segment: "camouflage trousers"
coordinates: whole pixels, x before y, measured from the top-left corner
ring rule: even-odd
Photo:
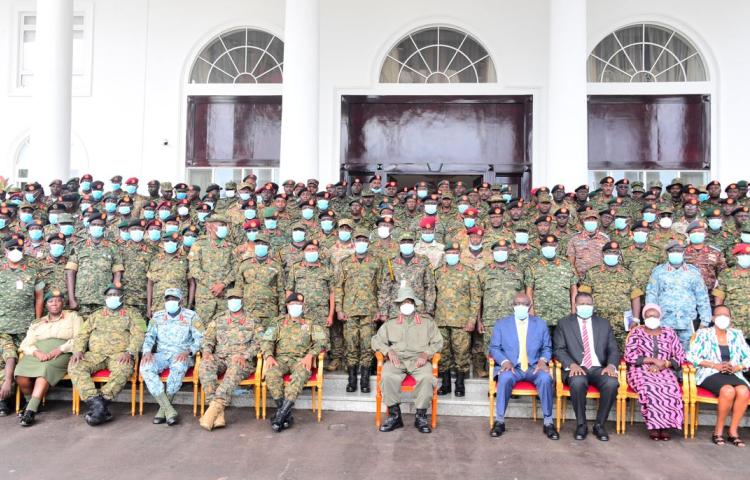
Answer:
[[[326,340],[330,343],[330,328],[326,326],[326,321],[328,316],[329,310],[329,306],[313,306],[305,304],[304,311],[304,317],[312,320],[314,325],[322,326],[326,334]]]
[[[5,381],[5,372],[6,362],[10,359],[18,359],[18,347],[22,339],[20,335],[16,335],[3,333],[0,333],[0,385]]]
[[[487,331],[483,334],[478,332],[476,328],[471,334],[471,362],[475,376],[477,371],[486,371],[486,362],[487,360],[485,352],[485,338],[491,337],[491,331],[488,335]]]
[[[443,346],[440,363],[441,371],[448,371],[454,367],[458,372],[469,373],[471,341],[471,333],[464,330],[464,327],[438,327],[443,339]]]
[[[483,353],[485,356],[489,355],[489,348],[491,340],[492,334],[496,321],[497,320],[490,320],[482,322],[484,330],[483,339],[482,343]]]
[[[74,386],[79,392],[81,399],[86,401],[100,393],[104,399],[112,401],[117,395],[121,391],[132,375],[134,366],[132,362],[128,364],[120,364],[118,361],[119,354],[111,355],[100,354],[88,351],[84,354],[84,358],[73,365],[69,366],[69,375]],[[109,380],[100,388],[98,393],[95,384],[91,378],[91,374],[104,369],[110,370]]]
[[[398,367],[394,366],[389,360],[384,364],[382,370],[382,383],[383,399],[387,406],[392,406],[401,402],[401,385],[407,374],[411,375],[415,380],[416,384],[413,391],[413,395],[416,409],[426,409],[430,407],[434,388],[437,386],[437,379],[432,376],[432,363],[428,360],[426,364],[419,368],[415,366],[416,359],[411,359],[407,360],[401,359]]]
[[[168,353],[158,352],[153,355],[153,360],[148,364],[141,362],[139,370],[149,391],[152,396],[156,397],[165,392],[165,387],[161,380],[160,375],[164,370],[169,369],[166,385],[166,392],[168,396],[171,396],[181,389],[183,379],[192,361],[189,357],[188,362],[178,362],[174,360],[175,355]]]
[[[277,365],[268,368],[265,374],[265,379],[269,393],[273,399],[277,399],[284,398],[294,402],[303,389],[311,374],[300,362],[301,358],[289,357],[274,357],[277,363]],[[288,384],[284,383],[284,376],[290,374],[290,380]]]
[[[196,293],[195,304],[195,311],[203,324],[204,325],[208,325],[213,318],[224,310],[225,306],[224,304],[225,300],[215,297],[209,292],[204,292]],[[159,308],[155,308],[157,311]]]
[[[347,366],[352,367],[359,365],[369,368],[373,357],[373,351],[371,345],[371,340],[374,333],[372,316],[349,316],[347,320],[343,324],[343,333],[346,352],[346,362]]]
[[[329,328],[331,349],[329,356],[330,361],[337,359],[343,363],[345,358],[345,343],[343,329],[344,331],[344,322],[337,319],[335,319],[332,326]]]
[[[212,359],[203,358],[200,363],[199,374],[199,378],[209,402],[214,399],[223,399],[227,407],[230,403],[232,394],[242,380],[246,379],[249,375],[255,372],[256,364],[256,358],[246,360],[244,369],[231,361],[231,355],[226,356],[214,354]],[[223,378],[220,381],[218,376],[223,374]]]

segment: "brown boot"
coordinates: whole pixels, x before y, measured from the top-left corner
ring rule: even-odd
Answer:
[[[223,413],[225,406],[224,400],[220,399],[213,399],[209,405],[209,408],[205,411],[204,415],[200,418],[199,423],[201,427],[209,431],[214,430],[216,421],[220,413]]]
[[[341,364],[338,358],[333,358],[328,365],[325,366],[325,370],[331,372],[339,370],[341,368]]]
[[[226,425],[224,413],[225,413],[223,409],[218,414],[215,421],[214,422],[214,429],[220,428],[224,428]]]

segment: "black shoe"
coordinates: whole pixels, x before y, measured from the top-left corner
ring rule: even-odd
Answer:
[[[416,411],[415,420],[414,424],[417,430],[421,433],[431,433],[432,431],[430,423],[427,417],[426,409],[417,409]]]
[[[35,412],[33,411],[28,410],[24,410],[21,416],[19,423],[20,425],[25,427],[32,426],[35,420]]]
[[[155,416],[152,421],[152,423],[157,425],[162,424],[163,424],[166,422],[166,418],[165,417],[161,417]]]
[[[172,417],[166,418],[166,424],[169,426],[173,426],[178,424],[179,422],[179,416],[177,415]]]
[[[0,400],[0,417],[8,416],[11,412],[12,411],[9,402],[5,400]]]
[[[609,437],[607,432],[603,425],[599,424],[595,424],[593,427],[593,433],[596,437],[599,440],[605,442],[609,440]]]
[[[379,430],[381,432],[388,432],[404,427],[399,404],[397,404],[388,407],[389,415],[380,427]]]
[[[492,428],[490,432],[490,436],[496,438],[502,436],[502,435],[505,431],[505,425],[503,422],[495,421]]]
[[[103,406],[104,422],[108,422],[112,420],[113,416],[108,409],[108,405],[110,401],[105,399],[102,397]]]
[[[285,399],[284,398],[281,408],[277,410],[276,415],[272,423],[272,430],[278,433],[281,432],[284,428],[285,423],[290,415],[295,402]]]
[[[370,369],[363,366],[360,370],[360,391],[363,393],[370,393],[371,391],[369,383],[370,379]]]
[[[358,366],[348,366],[348,382],[346,388],[346,392],[349,393],[355,392],[357,388],[357,372]]]
[[[585,439],[588,433],[588,429],[586,424],[577,425],[574,436],[575,440],[581,441]]]
[[[465,397],[465,387],[464,385],[465,373],[457,372],[456,377],[455,385],[455,389],[454,393],[456,397]]]
[[[451,382],[451,376],[450,371],[446,371],[441,374],[441,386],[438,390],[437,394],[440,396],[445,395],[451,393],[452,389]]]
[[[104,399],[99,395],[98,395],[87,400],[86,402],[89,407],[89,411],[84,418],[89,426],[97,426],[111,419],[111,415],[106,409],[106,404]]]
[[[544,425],[543,427],[543,431],[547,438],[551,440],[559,440],[559,434],[554,425],[552,424],[548,424],[550,425]]]

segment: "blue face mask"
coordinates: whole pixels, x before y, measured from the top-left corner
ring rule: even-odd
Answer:
[[[256,203],[260,205],[262,203],[264,203],[262,195],[256,195]]]
[[[525,305],[514,305],[513,310],[514,308],[514,315],[515,319],[520,320],[525,320],[528,318],[529,314],[529,306]]]
[[[494,251],[493,252],[493,258],[495,262],[502,263],[507,261],[508,257],[508,251],[506,250],[496,250]]]
[[[705,240],[705,233],[703,232],[691,232],[689,235],[690,243],[693,244],[702,244]]]
[[[175,197],[178,200],[182,200],[188,197],[186,192],[177,191],[179,192],[176,192]]]
[[[122,215],[129,215],[131,212],[131,208],[132,207],[124,205],[126,206],[122,206],[118,207],[118,213]]]
[[[36,198],[34,194],[32,193],[27,193],[24,195],[26,202],[30,203],[34,203]]]
[[[171,215],[171,211],[162,209],[158,211],[158,212],[160,220],[164,221],[167,218]]]
[[[264,244],[256,244],[255,247],[255,253],[256,257],[263,258],[267,256],[268,254],[269,249],[268,245]]]
[[[91,182],[89,181],[84,181],[80,183],[81,189],[81,190],[85,191],[89,191],[91,188]]]
[[[205,222],[205,221],[208,216],[208,212],[198,212],[197,215],[198,221],[202,223]]]
[[[4,219],[0,219],[0,229],[4,229],[5,228],[7,224],[7,220],[3,218]]]
[[[355,242],[355,252],[358,254],[362,255],[366,253],[368,249],[369,244],[366,242]]]
[[[700,193],[698,196],[698,200],[702,203],[707,201],[709,198],[709,194],[707,193]]]
[[[60,225],[59,229],[62,234],[67,237],[71,236],[74,232],[74,228],[73,225],[69,224],[62,224],[64,225]]]
[[[434,233],[422,233],[421,236],[422,241],[423,241],[426,243],[431,243],[433,242],[435,237]]]
[[[50,224],[55,225],[58,223],[58,219],[59,217],[57,213],[50,213],[48,219]]]
[[[139,230],[133,230],[129,232],[130,234],[130,239],[136,243],[141,242],[144,238],[144,232],[145,231],[137,229]]]
[[[23,223],[28,224],[32,222],[33,220],[33,213],[23,212],[19,214],[19,218]]]
[[[435,204],[427,204],[424,206],[424,210],[427,215],[435,215],[437,211],[437,205]]]
[[[32,229],[34,230],[29,230],[29,236],[32,241],[38,242],[42,238],[43,234],[42,230],[38,229]]]
[[[616,266],[619,262],[619,256],[615,254],[607,254],[603,256],[603,261],[605,265],[612,267]]]
[[[633,232],[633,238],[634,242],[641,244],[645,243],[647,241],[648,237],[648,232],[644,231],[637,231]]]
[[[722,227],[723,222],[721,218],[709,218],[707,222],[710,229],[717,231],[721,229]]]
[[[165,302],[165,309],[169,314],[173,315],[177,313],[180,309],[179,301],[175,300],[170,300]]]
[[[277,220],[275,219],[268,219],[264,220],[264,226],[269,230],[273,230],[277,228]]]
[[[209,208],[209,209],[213,210],[214,208],[214,203],[210,201],[204,201],[204,204],[208,206]]]
[[[644,222],[645,221],[649,223],[653,223],[655,221],[656,217],[656,213],[652,212],[645,212],[643,215]]]
[[[231,298],[227,300],[227,307],[229,311],[235,313],[242,309],[242,299],[236,298]]]
[[[105,202],[104,208],[107,213],[111,213],[115,211],[117,207],[115,203],[111,202]]]
[[[504,194],[503,193],[502,198],[505,203],[511,202],[510,201],[512,198],[513,197],[509,194]]]
[[[428,195],[428,191],[426,190],[419,189],[418,188],[417,193],[418,198],[423,199],[427,197]]]
[[[515,240],[517,244],[524,245],[528,243],[529,237],[528,233],[526,232],[516,232],[515,235]]]
[[[216,228],[216,235],[219,239],[223,239],[227,237],[228,233],[228,227],[225,225],[221,225]]]
[[[338,237],[340,241],[344,242],[348,242],[351,238],[352,232],[347,230],[339,230],[338,233]]]
[[[175,233],[179,230],[179,226],[174,224],[167,224],[165,227],[165,232],[168,234]]]
[[[594,221],[585,221],[584,224],[584,229],[588,232],[590,233],[596,231],[596,230],[598,226],[598,222]]]
[[[404,243],[399,245],[399,249],[401,254],[407,256],[411,256],[414,252],[414,244],[412,243]]]
[[[190,235],[188,235],[183,237],[183,245],[187,247],[192,247],[196,241],[197,237]]]
[[[58,243],[54,243],[50,245],[50,255],[55,258],[58,258],[63,255],[63,254],[65,250],[65,245],[63,244]]]
[[[469,207],[469,205],[465,204],[459,204],[457,208],[459,213],[463,215]]]
[[[466,228],[470,228],[474,227],[476,223],[476,219],[472,218],[465,218],[464,217],[463,222]]]
[[[252,219],[256,218],[257,212],[255,209],[247,209],[243,211],[245,219]]]
[[[317,200],[317,202],[316,203],[319,210],[327,210],[329,207],[329,201],[325,199],[320,199],[322,200]]]
[[[88,228],[89,224],[90,223],[89,218],[83,218],[83,220],[82,222],[84,227]]]
[[[378,188],[372,187],[374,188],[371,188],[372,193],[376,194],[380,194],[382,191],[382,187],[376,187]]]
[[[556,254],[556,247],[552,246],[545,246],[541,248],[541,252],[544,257],[545,258],[550,260],[555,258]]]
[[[178,245],[177,242],[169,241],[165,241],[163,244],[163,248],[166,253],[171,254],[175,253],[177,250]]]
[[[614,223],[615,229],[619,230],[623,230],[626,229],[627,225],[627,219],[625,218],[615,218]]]
[[[684,257],[683,252],[669,252],[668,255],[668,260],[671,265],[676,266],[682,264],[683,262]]]
[[[458,264],[460,259],[459,254],[453,253],[449,253],[451,254],[446,254],[445,257],[446,263],[450,266],[454,266]]]
[[[313,210],[309,208],[304,208],[301,213],[302,217],[306,220],[309,220],[313,218],[314,212]]]
[[[304,252],[304,257],[306,262],[310,263],[314,263],[318,261],[319,257],[319,252],[314,251],[310,251],[308,252]]]
[[[89,227],[89,231],[90,235],[94,238],[100,238],[103,236],[104,232],[104,227],[102,226],[97,225],[93,225]]]
[[[735,258],[737,258],[737,263],[741,268],[746,269],[750,266],[750,255],[739,255]]]
[[[121,240],[125,241],[129,241],[131,238],[131,236],[129,232],[127,231],[120,231],[119,234]]]
[[[121,184],[119,183],[111,183],[111,187],[112,191],[119,191],[121,188]]]
[[[477,245],[471,244],[470,242],[469,247],[471,251],[478,251],[482,249],[482,245],[481,244]]]
[[[103,191],[99,190],[93,190],[91,194],[92,198],[97,201],[101,200],[103,196]]]
[[[294,230],[292,233],[292,240],[295,242],[300,243],[304,241],[305,239],[306,233],[303,231],[298,230]]]
[[[109,309],[114,310],[118,309],[121,305],[122,304],[121,297],[117,296],[107,296],[105,300],[106,305]]]
[[[151,241],[159,241],[161,238],[161,231],[157,229],[152,229],[148,230],[148,236]]]
[[[250,231],[246,231],[246,236],[247,240],[252,241],[254,242],[257,238],[258,234],[258,232],[257,230],[254,230]]]
[[[326,233],[328,233],[332,231],[333,227],[333,221],[329,220],[322,220],[320,223],[321,229]]]
[[[152,210],[145,210],[144,209],[143,214],[144,219],[149,220],[153,220],[155,217],[155,212]]]
[[[251,194],[250,193],[246,193],[240,192],[239,195],[240,198],[243,202],[248,200],[251,198]]]
[[[137,185],[126,185],[124,188],[126,192],[130,195],[132,195],[136,193],[137,189]]]
[[[583,319],[588,319],[592,317],[594,308],[593,305],[577,305],[576,307],[576,311],[577,315]]]

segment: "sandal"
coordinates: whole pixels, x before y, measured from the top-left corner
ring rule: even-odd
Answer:
[[[725,445],[725,441],[722,435],[717,434],[713,434],[711,439],[714,444],[717,445],[721,446]]]
[[[728,436],[727,439],[730,443],[736,447],[741,447],[739,448],[745,447],[745,444],[741,438],[737,436]]]
[[[660,430],[656,429],[654,430],[650,430],[649,433],[649,438],[654,441],[659,441],[661,437],[660,434]]]

